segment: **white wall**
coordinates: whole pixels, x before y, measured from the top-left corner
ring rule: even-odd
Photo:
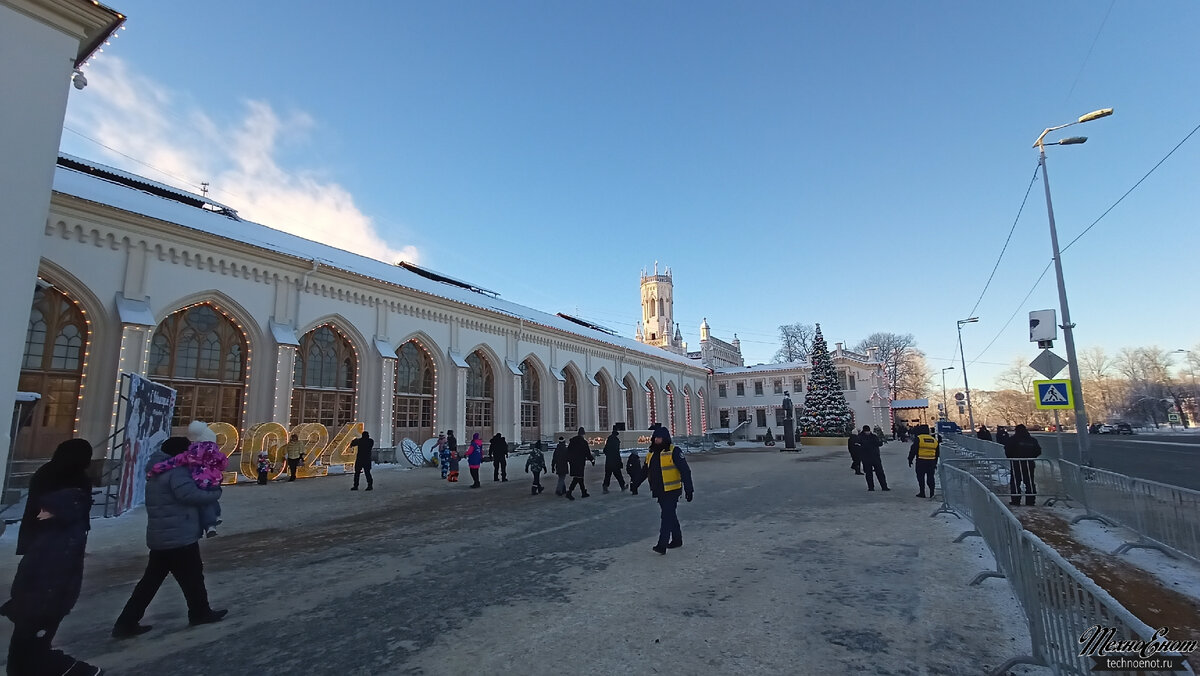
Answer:
[[[0,231],[4,236],[4,265],[0,266],[0,288],[6,289],[0,310],[6,318],[29,317],[29,303],[36,275],[50,195],[54,166],[64,118],[70,77],[79,44],[77,39],[0,3],[0,90],[4,97],[0,109]],[[0,329],[0,390],[6,413],[17,387],[27,327],[26,321],[6,321]],[[0,437],[0,467],[6,463],[10,443],[7,423]]]

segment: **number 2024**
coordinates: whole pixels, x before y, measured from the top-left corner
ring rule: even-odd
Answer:
[[[267,478],[274,480],[286,471],[285,456],[285,447],[291,435],[295,435],[305,446],[301,462],[296,474],[298,478],[326,476],[330,465],[352,465],[355,461],[355,455],[350,446],[351,441],[361,435],[365,423],[356,422],[343,425],[339,432],[330,440],[328,427],[318,423],[302,423],[289,430],[282,424],[274,422],[256,424],[248,430],[248,438],[241,452],[240,473],[252,481],[258,478],[257,462],[259,451],[266,449],[272,468]],[[228,457],[237,451],[240,439],[239,429],[228,423],[218,422],[209,424],[209,428],[216,434],[219,447]],[[238,479],[238,471],[224,472],[222,484],[235,484]]]

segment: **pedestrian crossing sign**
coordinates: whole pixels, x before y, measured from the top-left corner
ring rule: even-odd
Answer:
[[[1036,408],[1046,410],[1068,410],[1074,408],[1074,404],[1070,381],[1065,379],[1057,380],[1038,380],[1033,382],[1035,388],[1036,398],[1035,402]]]

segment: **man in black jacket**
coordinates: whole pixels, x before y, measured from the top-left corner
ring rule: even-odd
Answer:
[[[605,472],[602,487],[605,494],[609,493],[610,479],[615,477],[623,493],[627,489],[621,469],[620,437],[616,427],[614,426],[612,432],[606,441],[603,451],[605,458]]]
[[[874,480],[877,476],[882,491],[890,491],[882,466],[880,454],[881,445],[878,439],[871,431],[869,426],[865,426],[858,436],[858,450],[863,472],[868,486],[868,491],[875,491]]]
[[[490,441],[489,447],[492,459],[494,470],[494,481],[502,481],[507,482],[507,459],[508,450],[505,438],[501,434],[497,433]]]
[[[365,490],[369,491],[373,489],[373,480],[371,472],[372,454],[374,444],[374,440],[370,438],[369,433],[364,430],[361,437],[350,442],[350,447],[357,447],[355,466],[354,482],[351,490],[358,490],[359,484],[360,473],[365,473],[367,485]]]
[[[566,494],[569,499],[573,499],[573,488],[578,485],[581,489],[581,498],[591,497],[586,488],[584,480],[586,461],[591,461],[594,466],[595,461],[585,437],[585,431],[584,427],[579,427],[576,436],[571,439],[567,448],[567,462],[572,480]]]
[[[1022,458],[1026,460],[1015,460],[1011,461],[1010,482],[1010,504],[1015,505],[1021,505],[1021,499],[1020,487],[1024,485],[1025,502],[1026,506],[1036,505],[1035,470],[1036,463],[1029,459],[1040,457],[1041,453],[1040,443],[1032,437],[1024,425],[1017,425],[1013,435],[1004,444],[1006,458]]]
[[[559,496],[564,496],[571,500],[575,498],[566,491],[566,477],[569,472],[567,457],[567,446],[564,438],[560,436],[551,458],[551,469],[556,475],[558,479],[555,494]]]
[[[847,445],[851,459],[852,459],[851,468],[856,475],[861,475],[862,471],[860,470],[861,462],[861,446],[860,435],[856,434],[851,434],[848,438]]]

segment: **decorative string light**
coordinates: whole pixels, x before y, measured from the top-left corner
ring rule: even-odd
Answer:
[[[672,435],[676,434],[675,423],[676,414],[674,396],[674,387],[669,383],[666,388],[668,403],[669,429]]]
[[[701,427],[700,433],[703,435],[707,433],[707,420],[705,400],[703,389],[698,392],[698,397],[700,401]]]
[[[686,432],[688,436],[692,436],[693,432],[692,400],[692,398],[690,390],[685,390],[685,402],[686,424]]]
[[[80,385],[77,393],[76,406],[76,415],[74,421],[72,436],[76,438],[79,434],[79,426],[86,383],[93,333],[91,329],[91,322],[87,315],[86,311],[80,304],[65,293],[61,293],[83,316],[85,323],[85,346],[81,370]]]

